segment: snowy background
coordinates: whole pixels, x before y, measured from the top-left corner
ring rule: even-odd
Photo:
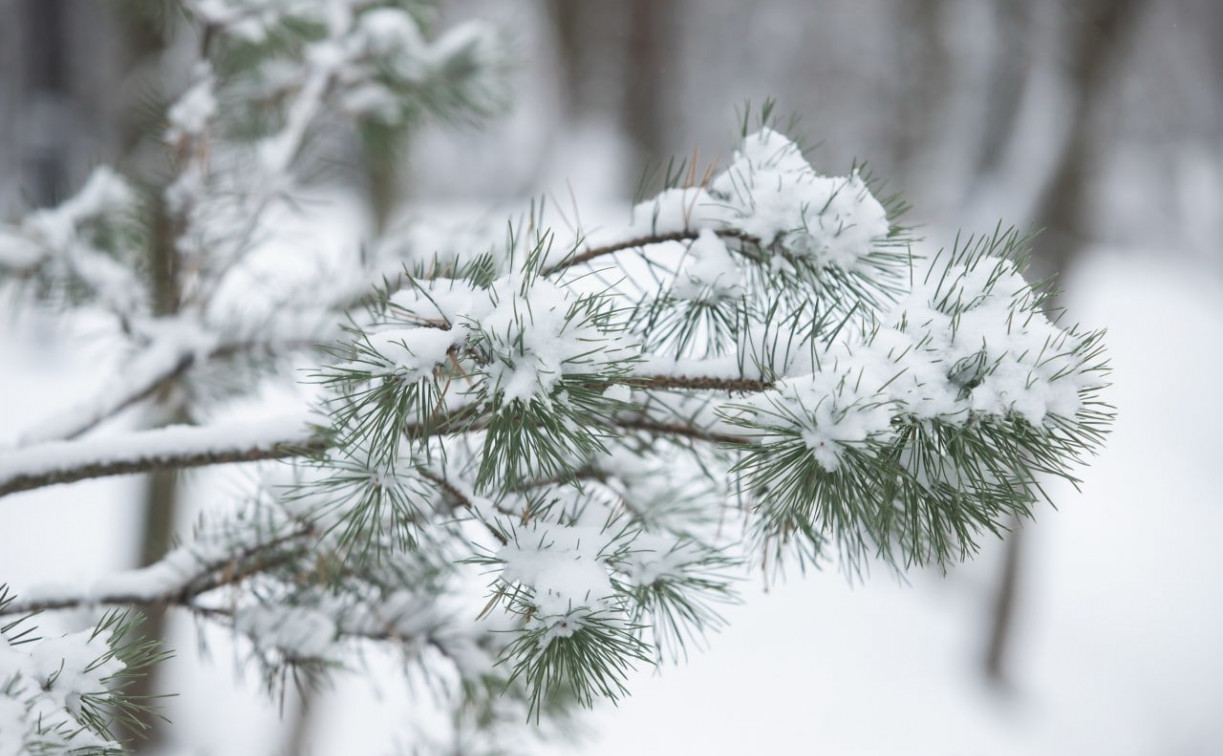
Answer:
[[[1118,420],[1107,449],[1085,475],[1082,490],[1056,488],[1057,511],[1041,511],[1026,533],[1014,637],[1005,685],[987,682],[982,659],[1003,549],[990,543],[978,560],[946,574],[913,573],[902,583],[884,569],[853,583],[831,568],[764,589],[756,576],[745,576],[745,603],[725,611],[731,625],[683,664],[641,674],[627,702],[595,712],[587,738],[554,753],[722,753],[1141,754],[1178,756],[1223,753],[1223,498],[1215,483],[1223,449],[1223,249],[1223,11],[1211,1],[1128,2],[1130,15],[1088,86],[1075,79],[1091,35],[1079,32],[1090,3],[950,0],[809,3],[633,2],[616,9],[575,11],[576,2],[447,3],[452,16],[490,15],[514,30],[520,60],[514,109],[483,132],[426,128],[406,159],[402,218],[499,217],[531,194],[549,194],[592,226],[624,220],[643,158],[700,148],[702,161],[725,155],[735,132],[734,106],[771,94],[802,117],[801,132],[818,142],[816,168],[841,174],[853,156],[864,157],[914,205],[931,248],[950,239],[958,228],[987,231],[997,220],[1051,228],[1037,245],[1058,244],[1040,265],[1064,268],[1070,320],[1108,329]],[[113,479],[15,495],[0,501],[0,580],[15,587],[79,579],[130,566],[138,549],[139,480]],[[223,637],[211,637],[209,657],[197,655],[193,622],[176,621],[164,688],[175,691],[166,754],[285,754],[297,702],[267,703]],[[88,320],[24,314],[0,324],[0,445],[7,444],[108,375],[107,347]],[[312,754],[384,754],[403,733],[412,698],[370,658],[367,669],[315,702],[307,726]],[[49,101],[19,77],[29,59],[0,78],[0,212],[9,212],[37,172],[35,126],[48,110],[84,113],[97,106],[72,79]],[[364,221],[350,186],[338,182],[318,188],[327,201],[298,232],[320,254],[362,235]],[[64,127],[67,184],[106,151],[106,135]],[[243,481],[239,471],[190,473],[190,509],[216,506]],[[1087,133],[1090,158],[1077,165],[1077,214],[1068,222],[1042,209],[1082,147]],[[0,0],[0,20],[26,19],[29,3]],[[659,25],[662,43],[632,31],[644,22]],[[73,48],[78,56],[110,54],[105,43]],[[66,19],[98,12],[64,0]],[[12,42],[21,25],[0,23],[0,42]],[[243,412],[274,412],[281,395]]]

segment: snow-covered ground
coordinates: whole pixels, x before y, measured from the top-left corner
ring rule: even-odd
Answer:
[[[558,746],[553,753],[692,753],[1203,754],[1223,753],[1223,549],[1223,498],[1214,482],[1223,451],[1223,403],[1216,400],[1223,378],[1223,282],[1216,272],[1191,267],[1170,255],[1097,251],[1069,281],[1071,318],[1108,329],[1119,421],[1104,453],[1086,473],[1082,493],[1058,488],[1059,511],[1043,511],[1029,531],[1010,690],[986,686],[980,673],[987,613],[1000,551],[995,547],[950,575],[914,574],[904,586],[883,569],[856,585],[833,571],[797,576],[767,592],[749,582],[745,604],[726,610],[731,626],[681,665],[639,675],[631,699],[593,714],[594,732],[578,746]],[[74,580],[124,566],[133,552],[138,482],[118,478],[14,495],[0,502],[0,578],[18,591],[37,582]],[[236,659],[222,641],[204,661],[197,660],[191,622],[181,622],[176,633],[179,659],[171,664],[175,753],[265,755],[278,751],[277,705],[259,701],[249,674],[242,694],[231,691]],[[104,377],[100,347],[64,350],[54,323],[24,317],[0,328],[0,443],[10,443],[44,416]],[[405,693],[362,672],[316,704],[315,754],[385,754],[411,710]],[[193,494],[201,505],[218,492],[212,485]]]

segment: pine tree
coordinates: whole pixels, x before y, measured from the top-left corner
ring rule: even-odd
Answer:
[[[625,695],[629,669],[681,659],[691,641],[720,627],[719,605],[734,600],[736,577],[749,566],[777,576],[788,566],[947,565],[967,558],[1013,516],[1030,517],[1049,475],[1069,479],[1105,435],[1112,415],[1099,396],[1108,376],[1099,333],[1060,327],[1043,287],[1022,278],[1026,240],[1012,230],[965,238],[930,260],[916,257],[900,200],[886,197],[861,165],[839,178],[817,174],[800,144],[775,126],[771,106],[743,112],[739,147],[725,166],[668,165],[660,192],[637,203],[625,228],[560,238],[542,202],[509,223],[497,243],[461,234],[439,249],[392,230],[309,281],[248,309],[218,305],[272,225],[268,213],[288,203],[325,157],[326,136],[346,132],[392,141],[420,118],[479,119],[504,102],[505,48],[495,31],[474,23],[436,34],[428,3],[332,0],[184,0],[179,7],[199,46],[191,83],[166,112],[170,179],[143,187],[102,166],[70,200],[0,230],[0,274],[16,295],[37,306],[105,310],[126,340],[125,372],[93,399],[41,425],[29,443],[0,455],[0,495],[116,474],[266,460],[244,500],[209,514],[157,565],[112,576],[87,590],[0,597],[0,754],[118,753],[109,720],[147,721],[149,701],[124,695],[123,684],[165,653],[130,636],[133,611],[166,605],[243,635],[271,693],[341,673],[361,647],[395,648],[448,712],[452,728],[429,746],[440,753],[511,752],[525,731],[546,737],[583,707]],[[276,420],[208,422],[126,433],[93,429],[171,386],[199,399],[243,390],[252,374],[291,375],[290,355],[310,358],[314,406]],[[149,202],[163,202],[172,232],[177,309],[162,312],[140,254],[157,230],[140,221]],[[92,606],[102,616],[93,632],[38,640],[32,612]]]

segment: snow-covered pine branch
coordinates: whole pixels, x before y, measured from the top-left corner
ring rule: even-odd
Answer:
[[[681,642],[706,623],[689,603],[692,574],[665,570],[644,584],[633,554],[690,553],[708,569],[714,554],[775,565],[837,558],[850,570],[872,556],[903,566],[964,559],[1013,515],[1027,516],[1043,496],[1041,475],[1066,477],[1099,444],[1112,416],[1098,398],[1105,372],[1098,334],[1060,328],[1048,319],[1044,295],[1020,276],[1025,241],[1012,231],[967,239],[930,261],[911,258],[904,229],[894,224],[861,175],[830,179],[816,174],[795,143],[768,128],[747,135],[732,164],[700,187],[675,186],[637,207],[628,229],[570,247],[556,244],[537,216],[499,252],[426,262],[391,288],[322,372],[343,477],[349,486],[346,537],[360,544],[368,535],[369,512],[391,490],[404,505],[383,510],[411,546],[431,532],[410,484],[423,470],[443,468],[450,479],[469,481],[467,516],[501,535],[473,558],[491,572],[494,602],[521,619],[520,635],[505,659],[539,696],[563,685],[587,703],[597,696],[618,697],[627,667],[658,654],[664,636]],[[722,521],[746,512],[744,543],[719,537],[641,546],[644,537],[669,537],[643,526],[649,508],[626,499],[619,464],[629,457],[655,457],[710,484],[693,510]],[[667,598],[643,617],[646,587]],[[728,596],[729,584],[715,583],[714,596]],[[552,482],[545,494],[533,486],[541,478]],[[691,619],[663,630],[665,618]]]
[[[629,669],[679,658],[714,629],[745,565],[834,564],[855,571],[872,558],[896,567],[963,560],[1013,515],[1028,516],[1043,497],[1042,476],[1067,477],[1100,444],[1112,416],[1099,397],[1106,375],[1099,334],[1058,326],[1041,291],[1022,279],[1025,241],[1012,231],[968,238],[930,260],[915,257],[895,199],[880,199],[864,170],[833,178],[815,172],[801,148],[762,117],[723,169],[670,177],[659,195],[637,205],[625,227],[558,239],[538,207],[501,244],[465,243],[421,250],[388,235],[299,285],[252,294],[243,278],[275,225],[269,219],[311,167],[314,139],[339,121],[395,130],[420,113],[471,118],[496,107],[500,91],[497,35],[476,24],[428,40],[419,4],[363,0],[190,0],[182,4],[199,28],[200,59],[167,120],[175,174],[154,199],[102,167],[75,198],[0,231],[0,273],[48,302],[92,307],[110,315],[126,369],[115,381],[26,433],[24,446],[0,453],[0,495],[108,475],[276,458],[242,506],[207,515],[197,530],[157,565],[75,586],[32,587],[0,609],[0,615],[96,607],[172,607],[234,630],[269,685],[343,671],[346,659],[373,646],[400,654],[408,674],[429,682],[453,729],[441,742],[503,749],[524,730],[627,691]],[[312,412],[269,421],[210,421],[193,411],[194,425],[114,434],[107,421],[170,389],[188,391],[246,365],[271,375],[293,351],[309,352],[317,399]],[[57,688],[28,670],[60,653],[54,644],[35,660],[0,653],[0,724],[19,723],[22,740],[0,741],[15,754],[29,752],[32,720],[79,730],[110,749],[101,721],[60,701],[52,712],[36,693]],[[136,259],[149,234],[138,217],[156,204],[165,208],[173,236],[174,307],[164,308]],[[92,640],[61,649],[65,670],[109,653]],[[69,730],[56,730],[46,753],[70,753]]]

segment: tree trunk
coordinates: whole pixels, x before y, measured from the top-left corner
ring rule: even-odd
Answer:
[[[1065,40],[1067,64],[1066,75],[1075,97],[1069,136],[1051,182],[1038,203],[1035,224],[1041,231],[1034,243],[1033,270],[1039,278],[1066,274],[1090,238],[1087,179],[1097,154],[1094,128],[1111,79],[1122,57],[1124,39],[1141,14],[1145,0],[1092,0],[1067,5],[1062,11],[1070,16],[1070,27]],[[984,664],[987,677],[1000,684],[1007,682],[1007,658],[1011,649],[1015,609],[1019,597],[1023,532],[1018,519],[1014,517],[992,609]]]

